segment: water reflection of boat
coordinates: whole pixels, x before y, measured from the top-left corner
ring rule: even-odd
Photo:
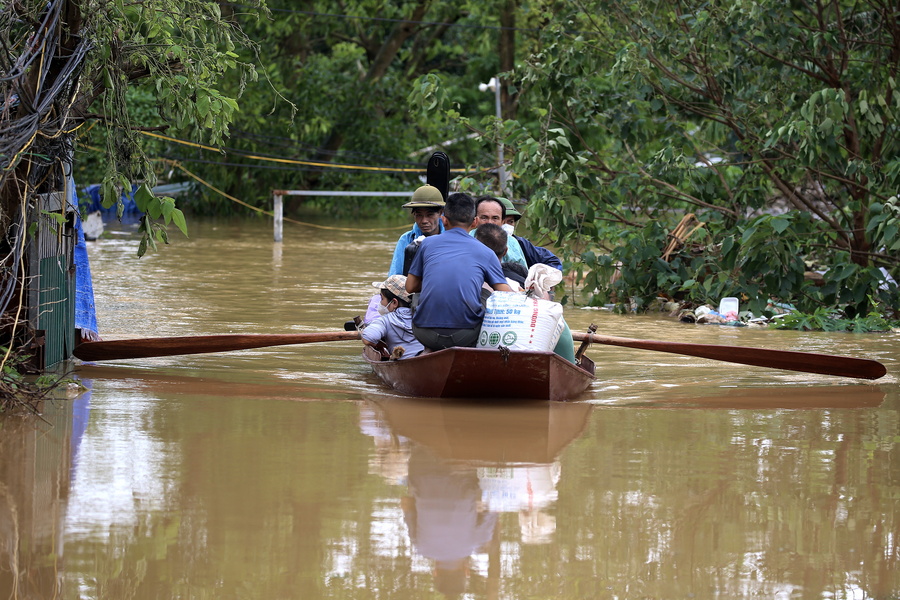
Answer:
[[[435,398],[504,398],[560,401],[576,398],[588,388],[594,379],[594,363],[584,356],[578,366],[551,352],[511,351],[502,352],[495,349],[481,348],[451,348],[397,361],[381,360],[377,352],[367,347],[363,355],[375,372],[385,383],[398,392],[412,396]]]
[[[361,408],[361,430],[376,439],[375,457],[379,457],[377,439],[389,440],[391,446],[408,449],[407,492],[401,499],[401,507],[411,543],[419,555],[432,561],[435,590],[452,598],[467,591],[475,565],[470,558],[474,555],[487,555],[487,571],[481,574],[496,588],[500,577],[500,513],[512,513],[518,516],[521,544],[549,544],[556,531],[556,518],[553,512],[561,468],[558,455],[585,430],[593,406],[586,403],[554,403],[494,404],[441,401],[423,403],[414,399],[379,397]]]
[[[401,436],[427,446],[442,458],[489,463],[552,463],[563,449],[583,433],[593,405],[586,403],[562,403],[550,402],[515,404],[470,404],[441,401],[424,403],[410,399],[385,397],[374,402],[395,435]]]

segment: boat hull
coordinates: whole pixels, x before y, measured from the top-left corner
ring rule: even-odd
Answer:
[[[397,392],[411,396],[437,398],[518,399],[559,401],[574,399],[584,392],[594,380],[593,364],[586,360],[584,368],[575,365],[551,352],[523,351],[501,351],[496,349],[455,347],[399,361],[379,361],[377,353],[366,347],[364,356],[380,379]]]

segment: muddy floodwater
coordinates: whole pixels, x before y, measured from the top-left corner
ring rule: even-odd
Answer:
[[[876,359],[886,365],[889,375],[875,382],[751,367],[650,351],[594,345],[588,352],[598,366],[594,385],[578,402],[481,404],[414,400],[389,393],[361,360],[359,341],[343,341],[212,354],[71,364],[89,392],[46,404],[42,421],[0,420],[0,599],[417,599],[421,598],[520,599],[769,599],[878,600],[900,597],[900,334],[803,333],[685,324],[658,315],[626,316],[568,306],[564,314],[574,332],[596,323],[603,335],[806,351]],[[363,313],[375,282],[384,279],[399,230],[383,223],[328,222],[317,228],[286,224],[283,244],[273,243],[271,223],[263,220],[194,220],[187,240],[174,232],[172,245],[138,260],[135,228],[117,225],[89,246],[99,324],[103,339],[231,333],[295,333],[343,330],[344,321]]]

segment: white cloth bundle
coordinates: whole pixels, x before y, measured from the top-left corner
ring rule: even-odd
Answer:
[[[549,298],[550,290],[562,280],[562,273],[560,270],[545,264],[538,263],[531,266],[526,277],[524,288],[527,290],[533,290],[534,297],[541,298]]]

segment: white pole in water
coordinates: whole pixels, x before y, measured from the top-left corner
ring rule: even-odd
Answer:
[[[283,238],[283,196],[279,193],[274,193],[274,242],[282,242]]]
[[[329,196],[352,197],[411,197],[414,192],[373,191],[331,191],[309,190],[273,190],[274,242],[282,242],[283,238],[283,196]]]
[[[495,92],[495,110],[498,121],[502,120],[501,105],[501,85],[498,78],[492,77],[487,84],[483,83],[479,85],[479,90],[484,92],[489,90]],[[497,151],[498,159],[498,173],[500,190],[501,194],[506,195],[507,174],[504,163],[504,145],[499,142]]]

